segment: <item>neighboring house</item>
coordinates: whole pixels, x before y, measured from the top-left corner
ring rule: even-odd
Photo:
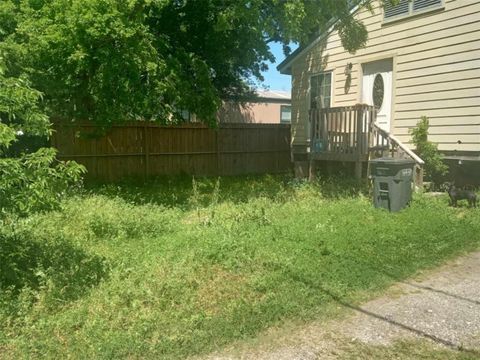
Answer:
[[[281,123],[290,124],[291,118],[291,101],[290,92],[270,90],[257,90],[258,97],[244,104],[233,102],[225,102],[218,113],[218,118],[220,122],[225,123]]]
[[[378,1],[373,2],[373,13],[366,9],[353,8],[354,16],[366,25],[369,38],[366,46],[353,55],[344,50],[337,31],[332,28],[290,55],[277,67],[281,73],[292,75],[292,145],[295,162],[310,159],[366,162],[369,157],[359,153],[351,158],[347,156],[357,138],[351,135],[350,122],[341,123],[336,117],[333,123],[314,124],[314,129],[310,123],[310,114],[316,114],[317,118],[333,119],[333,112],[343,119],[348,119],[351,109],[333,110],[337,108],[363,104],[371,105],[376,115],[377,133],[391,134],[390,139],[412,148],[410,132],[423,115],[430,118],[430,139],[437,144],[446,157],[459,161],[480,160],[480,0],[401,0],[397,6],[387,5],[384,10]],[[329,151],[324,143],[311,144],[312,129],[324,141],[337,141],[335,151],[345,154],[340,156],[324,155]],[[370,147],[378,145],[370,135],[367,142]],[[318,144],[318,155],[311,156]],[[331,126],[336,127],[336,132],[331,130]]]

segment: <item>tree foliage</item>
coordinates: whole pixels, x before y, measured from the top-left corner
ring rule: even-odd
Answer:
[[[84,171],[83,167],[73,162],[60,162],[55,159],[56,151],[50,148],[42,148],[32,153],[22,152],[19,157],[12,157],[9,151],[13,144],[23,137],[29,135],[48,136],[50,132],[50,124],[48,118],[42,111],[40,106],[41,94],[29,86],[29,82],[23,78],[6,77],[3,70],[5,66],[0,63],[0,220],[6,214],[27,215],[36,211],[47,210],[58,206],[60,198],[68,187],[79,182],[81,175]]]
[[[288,46],[291,42],[304,43],[313,35],[328,28],[332,19],[338,19],[337,26],[345,48],[352,52],[365,44],[367,37],[365,27],[350,15],[351,5],[369,6],[369,0],[124,0],[5,0],[0,7],[2,49],[14,77],[26,71],[34,88],[45,94],[46,111],[51,116],[77,120],[89,119],[101,124],[106,124],[140,118],[173,121],[180,110],[189,110],[208,123],[215,123],[215,114],[222,98],[239,98],[250,93],[249,79],[262,80],[262,72],[274,58],[269,49],[269,42],[281,42],[287,55],[290,51]]]

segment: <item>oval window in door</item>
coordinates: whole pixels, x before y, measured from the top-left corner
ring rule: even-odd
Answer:
[[[381,74],[377,74],[374,79],[373,90],[372,96],[373,98],[373,102],[374,106],[378,109],[380,109],[383,103],[384,95],[384,83],[383,78]]]

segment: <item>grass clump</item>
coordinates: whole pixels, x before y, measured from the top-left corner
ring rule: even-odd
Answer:
[[[24,301],[25,307],[0,312],[0,347],[7,358],[29,357],[156,358],[176,359],[210,351],[235,340],[254,336],[264,329],[288,319],[309,319],[327,314],[330,308],[339,304],[356,304],[372,296],[396,281],[415,274],[418,270],[434,266],[457,254],[476,248],[480,242],[480,213],[474,210],[448,208],[446,198],[435,199],[418,196],[407,210],[394,214],[373,208],[366,190],[330,179],[314,184],[301,183],[289,178],[268,176],[223,179],[162,179],[142,187],[125,184],[91,188],[88,193],[63,202],[61,210],[47,214],[39,214],[20,221],[16,226],[37,243],[50,238],[67,245],[64,260],[70,267],[50,263],[32,268],[47,268],[45,283],[52,281],[71,288],[75,295],[65,296],[47,286],[27,280],[16,285],[3,304]],[[54,277],[54,269],[72,275],[60,281]],[[39,300],[45,297],[54,299],[47,304]],[[70,254],[69,246],[82,255]],[[2,282],[2,290],[13,286]],[[20,263],[23,258],[13,255]]]

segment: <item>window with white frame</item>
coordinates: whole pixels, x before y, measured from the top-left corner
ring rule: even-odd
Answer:
[[[327,108],[331,106],[332,72],[328,72],[315,75],[310,77],[310,109],[323,108]]]
[[[443,7],[443,0],[400,0],[397,5],[392,5],[390,1],[386,1],[384,7],[384,19],[389,20],[414,15],[418,13],[430,10],[434,10]]]
[[[291,106],[289,105],[281,105],[280,111],[281,110],[280,118],[280,122],[283,123],[287,123],[287,124],[291,123]]]

